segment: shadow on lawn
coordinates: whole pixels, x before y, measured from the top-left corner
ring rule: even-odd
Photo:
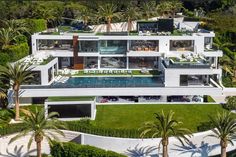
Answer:
[[[140,157],[147,156],[154,157],[158,157],[157,153],[153,153],[156,149],[157,151],[157,147],[151,146],[153,147],[148,146],[142,147],[138,147],[140,146],[136,145],[135,148],[131,149],[132,148],[127,149],[126,155],[130,156],[131,157]]]
[[[172,149],[173,150],[181,152],[180,154],[191,153],[191,157],[192,156],[198,155],[202,157],[206,157],[210,156],[208,154],[213,150],[218,147],[219,147],[219,144],[209,145],[209,143],[204,143],[206,142],[202,141],[200,146],[198,148],[197,145],[192,143],[193,142],[188,142],[187,145],[174,145],[178,148]]]

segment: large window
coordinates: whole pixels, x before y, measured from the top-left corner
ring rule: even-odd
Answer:
[[[171,40],[170,43],[170,51],[194,51],[194,41],[192,40]]]
[[[102,57],[101,60],[101,66],[99,67],[103,68],[120,69],[126,68],[126,57]]]
[[[73,58],[71,57],[59,57],[58,59],[59,69],[70,68],[73,66]]]
[[[129,60],[129,68],[132,69],[140,69],[144,68],[151,69],[157,69],[158,67],[158,57],[130,57]]]
[[[100,53],[103,54],[124,54],[127,50],[127,41],[125,40],[101,40],[100,43]]]
[[[130,46],[130,51],[158,51],[159,42],[158,41],[154,41],[138,40],[132,40]]]
[[[38,46],[39,50],[73,50],[73,41],[71,40],[39,40],[39,45],[38,43],[39,47]]]
[[[84,68],[89,69],[94,69],[98,68],[98,57],[84,57]]]
[[[98,52],[98,41],[79,41],[79,52],[87,52],[85,53],[92,52]]]
[[[209,84],[209,77],[206,75],[180,75],[180,86],[205,86]]]

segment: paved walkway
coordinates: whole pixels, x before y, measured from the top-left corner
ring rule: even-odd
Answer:
[[[78,136],[83,135],[82,143],[91,145],[102,148],[108,150],[112,150],[121,153],[125,154],[131,157],[141,157],[145,156],[156,157],[161,157],[161,150],[158,150],[157,146],[160,141],[158,138],[154,139],[137,139],[117,138],[105,137],[93,135],[85,134],[81,134],[77,132],[65,131],[65,137],[60,137],[61,141],[69,141],[77,139]],[[179,141],[175,138],[170,138],[169,145],[169,156],[172,157],[191,157],[189,156],[198,157],[207,157],[207,156],[219,154],[220,152],[219,140],[211,137],[207,137],[207,135],[211,134],[211,130],[206,132],[200,133],[195,134],[191,139],[192,143],[187,144],[186,146],[182,146]],[[1,157],[7,156],[16,157],[22,157],[27,153],[27,149],[26,149],[29,136],[26,136],[9,145],[8,144],[9,140],[15,135],[11,135],[0,138],[0,147]],[[43,140],[42,148],[42,152],[49,154],[50,150],[48,144]],[[31,154],[36,154],[35,149],[35,145],[34,142],[30,151]],[[234,150],[235,146],[229,145],[227,149],[229,151]],[[233,142],[236,146],[236,141]]]

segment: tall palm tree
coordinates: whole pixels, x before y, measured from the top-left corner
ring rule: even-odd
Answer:
[[[127,19],[127,31],[130,32],[132,28],[132,21],[137,19],[138,18],[140,14],[139,13],[139,8],[131,5],[132,4],[129,4],[126,9],[124,13],[123,14],[124,18]]]
[[[159,147],[161,143],[163,148],[162,150],[163,154],[162,155],[163,157],[167,157],[168,155],[168,151],[169,137],[171,136],[175,136],[183,145],[184,143],[184,141],[189,141],[187,137],[191,137],[191,131],[185,128],[181,128],[178,126],[182,123],[173,118],[174,112],[172,111],[170,111],[166,116],[162,110],[161,114],[155,113],[156,119],[154,122],[146,122],[143,127],[140,128],[142,131],[140,135],[142,138],[145,137],[146,134],[152,134],[152,138],[155,137],[161,137],[161,140],[159,144],[158,143],[158,147]]]
[[[15,116],[15,120],[18,121],[19,119],[19,93],[20,87],[23,83],[24,84],[28,83],[32,81],[34,77],[32,71],[30,71],[34,68],[29,64],[26,64],[21,62],[17,62],[13,64],[8,63],[6,66],[0,66],[0,78],[4,79],[5,80],[9,80],[11,86],[14,92],[15,106],[15,112],[16,112]]]
[[[120,12],[117,12],[117,6],[112,3],[107,3],[103,5],[99,5],[97,15],[99,20],[100,19],[105,19],[105,20],[107,23],[107,32],[110,32],[111,28],[111,22],[113,18],[120,18],[121,14]]]
[[[57,114],[59,113],[53,112],[49,113],[47,117],[45,117],[45,109],[38,110],[36,107],[36,111],[35,113],[31,111],[24,110],[25,117],[23,120],[23,124],[24,124],[21,132],[20,132],[15,136],[11,139],[9,143],[11,143],[22,137],[28,135],[26,134],[32,133],[30,139],[29,139],[27,148],[30,149],[33,139],[36,143],[37,151],[37,157],[41,157],[42,156],[41,149],[41,144],[44,138],[51,144],[52,143],[52,139],[58,140],[58,136],[56,135],[60,135],[64,136],[64,133],[60,130],[58,129],[65,128],[65,125],[57,120],[58,119],[54,117],[59,115]]]
[[[147,2],[143,2],[141,7],[142,11],[143,18],[144,18],[147,22],[149,18],[153,16],[156,16],[157,14],[156,8],[156,4],[155,1],[145,1]]]
[[[220,138],[221,152],[221,157],[226,157],[226,149],[229,143],[233,145],[232,139],[236,139],[236,120],[233,116],[232,113],[223,112],[222,114],[218,113],[217,114],[214,118],[210,116],[210,120],[213,125],[214,129],[212,129],[213,134],[209,135],[209,136],[218,138],[219,140]]]

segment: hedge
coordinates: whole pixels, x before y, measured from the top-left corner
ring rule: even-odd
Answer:
[[[23,43],[15,45],[10,45],[4,48],[2,51],[10,56],[11,62],[14,62],[28,55],[29,53],[29,47],[27,43]]]
[[[105,136],[114,137],[131,138],[140,138],[140,131],[137,130],[139,129],[124,129],[104,128],[92,125],[90,120],[81,120],[79,121],[70,121],[66,122],[67,124],[67,129],[73,131],[81,132],[91,134]]]
[[[50,147],[52,157],[125,157],[125,156],[112,151],[108,151],[95,147],[87,145],[82,145],[71,142],[62,143],[54,142],[53,143]]]

